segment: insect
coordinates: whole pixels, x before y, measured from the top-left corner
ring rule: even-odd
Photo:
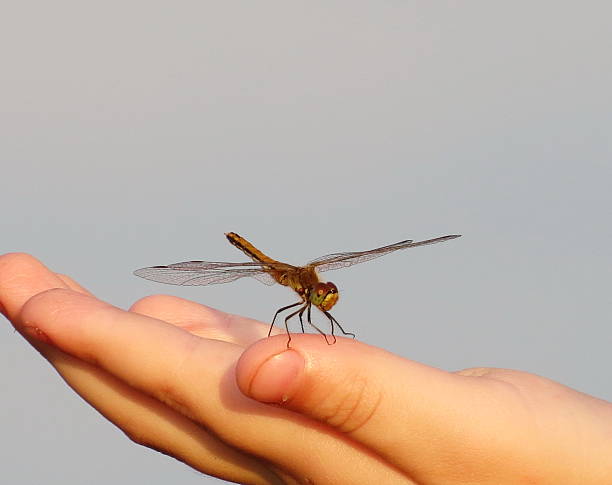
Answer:
[[[273,318],[268,334],[269,337],[279,314],[292,308],[300,307],[285,317],[284,322],[288,337],[287,347],[290,347],[291,338],[288,321],[297,315],[303,332],[304,328],[303,314],[307,313],[307,323],[324,336],[329,345],[337,342],[334,330],[336,325],[343,334],[356,338],[354,334],[345,331],[341,325],[329,312],[339,299],[338,289],[334,283],[320,281],[318,273],[347,267],[374,259],[398,250],[444,242],[461,236],[449,235],[421,241],[406,240],[371,250],[364,251],[335,253],[319,257],[302,266],[295,266],[272,259],[266,255],[245,239],[233,232],[225,234],[229,242],[254,261],[233,263],[225,262],[190,261],[165,265],[148,267],[136,270],[134,274],[145,279],[168,284],[188,286],[200,286],[232,282],[243,277],[252,277],[269,286],[276,283],[292,288],[300,298],[298,302],[284,306],[277,310]],[[311,306],[318,308],[330,321],[333,341],[329,341],[326,334],[311,321]]]

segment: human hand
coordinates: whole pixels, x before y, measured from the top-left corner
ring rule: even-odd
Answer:
[[[612,405],[532,374],[498,369],[470,369],[453,374],[413,362],[350,339],[339,338],[331,347],[318,335],[293,335],[292,348],[287,351],[285,334],[266,339],[268,325],[228,314],[172,296],[152,296],[139,301],[127,312],[98,300],[68,277],[52,273],[29,255],[11,254],[0,257],[0,306],[13,325],[54,366],[71,387],[137,443],[160,450],[205,473],[241,483],[324,483],[507,484],[612,483]]]

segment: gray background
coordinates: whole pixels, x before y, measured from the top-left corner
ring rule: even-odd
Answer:
[[[591,394],[611,400],[611,246],[612,64],[609,2],[377,1],[285,2],[136,1],[64,2],[4,2],[0,19],[1,251],[29,251],[54,269],[71,275],[99,296],[123,308],[146,293],[167,292],[268,322],[275,309],[295,297],[283,287],[268,288],[253,280],[207,288],[182,288],[155,284],[130,275],[136,267],[194,259],[242,261],[246,258],[227,243],[222,233],[235,230],[277,258],[298,264],[328,252],[368,249],[403,239],[462,233],[463,238],[437,246],[414,249],[327,276],[339,286],[343,296],[333,314],[361,339],[411,359],[450,370],[479,365],[522,369],[544,375]],[[7,323],[0,329],[2,476],[15,484],[215,483],[174,460],[135,445],[77,397]]]

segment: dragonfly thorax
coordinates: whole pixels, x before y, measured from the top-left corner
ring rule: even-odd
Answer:
[[[335,284],[331,282],[323,283],[325,282],[318,282],[310,292],[309,297],[311,303],[325,311],[330,310],[335,305],[338,300],[339,296],[338,290]]]

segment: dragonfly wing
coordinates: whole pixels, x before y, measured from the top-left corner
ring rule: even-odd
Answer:
[[[190,261],[168,264],[170,265],[155,266],[154,268],[160,267],[161,268],[174,268],[198,270],[229,269],[227,268],[258,268],[263,269],[263,264],[256,262],[243,262],[239,263],[219,262],[214,262],[196,260]]]
[[[268,273],[264,272],[260,272],[262,273],[254,274],[252,275],[253,277],[262,283],[269,286],[273,285],[278,282],[274,279],[274,277]]]
[[[162,266],[147,267],[134,271],[134,275],[153,281],[169,284],[187,286],[199,286],[228,283],[243,277],[252,277],[265,284],[271,285],[277,282],[268,271],[273,270],[287,271],[292,266],[281,263],[270,263],[264,264],[256,262],[234,263],[198,261],[188,261]]]
[[[328,271],[347,267],[374,259],[398,250],[437,243],[460,237],[460,235],[449,235],[441,237],[422,241],[405,240],[386,246],[367,251],[355,252],[336,253],[320,257],[308,263],[314,267],[320,272]]]

